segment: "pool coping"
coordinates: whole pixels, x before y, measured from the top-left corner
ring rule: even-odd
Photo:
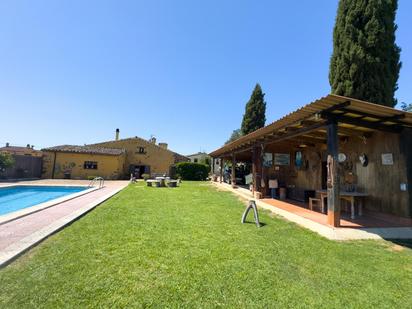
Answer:
[[[128,186],[126,185],[118,188],[87,204],[83,207],[57,220],[41,229],[10,245],[0,252],[0,269],[6,266],[23,254],[52,235],[56,233],[88,213],[107,200],[118,193]]]
[[[89,193],[99,189],[99,187],[91,187],[91,188],[78,192],[67,195],[42,203],[35,205],[19,210],[4,215],[0,215],[0,225],[4,224],[17,219],[57,205],[70,200]],[[3,186],[1,188],[6,188],[22,186],[45,187],[86,187],[88,186],[76,185],[67,185],[33,184],[26,184],[22,185],[14,184]]]

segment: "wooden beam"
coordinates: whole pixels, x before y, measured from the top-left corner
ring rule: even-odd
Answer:
[[[348,106],[352,103],[349,100],[338,104],[336,104],[320,112],[322,119],[324,114],[325,115],[326,115],[331,113],[337,110],[339,110]]]
[[[264,144],[269,144],[282,141],[294,137],[302,135],[305,133],[313,131],[318,129],[326,125],[326,122],[318,122],[310,126],[301,128],[288,133],[277,135],[273,137],[266,140]]]
[[[378,122],[372,122],[353,117],[351,117],[343,115],[335,114],[326,114],[322,116],[323,118],[327,120],[337,122],[349,124],[356,126],[377,130],[389,132],[394,133],[399,133],[402,131],[402,127],[398,125],[387,125],[381,124]]]
[[[326,137],[325,139],[313,138],[306,136],[299,136],[289,139],[292,141],[301,144],[326,144]]]
[[[338,146],[338,126],[336,121],[332,121],[328,124],[327,129],[328,137],[327,142],[328,156],[327,160],[328,172],[327,189],[328,211],[328,224],[337,227],[340,225],[340,202],[339,191],[340,181],[338,167],[338,155],[339,151]]]
[[[381,116],[373,114],[367,112],[359,111],[347,108],[344,108],[339,111],[343,111],[346,115],[348,113],[355,114],[361,116],[358,118],[367,118],[365,117],[376,119],[378,123],[387,122],[393,122],[398,124],[402,124],[402,122],[397,121],[404,118],[405,118],[405,114],[398,114],[390,116]]]

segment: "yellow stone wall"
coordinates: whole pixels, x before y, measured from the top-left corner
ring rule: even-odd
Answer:
[[[125,149],[126,151],[126,157],[123,171],[125,175],[129,175],[131,165],[143,165],[150,166],[150,174],[169,174],[170,168],[175,162],[175,158],[173,152],[169,151],[143,139],[137,137],[135,138],[131,138],[114,141],[105,142],[97,144],[93,144],[93,146],[112,148]],[[146,152],[145,154],[139,153],[139,147],[144,147]]]
[[[55,167],[54,178],[59,179],[65,178],[64,177],[65,172],[70,173],[72,179],[86,179],[91,176],[99,176],[105,179],[122,179],[123,175],[125,156],[121,155],[116,156],[112,155],[90,154],[62,152],[54,152],[44,151],[43,162],[43,169],[42,178],[53,178],[53,164]],[[84,161],[97,161],[97,169],[84,169]]]

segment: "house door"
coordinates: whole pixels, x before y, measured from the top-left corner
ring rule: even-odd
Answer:
[[[131,174],[137,179],[141,179],[143,174],[149,174],[150,176],[150,166],[142,165],[132,165],[131,168]]]

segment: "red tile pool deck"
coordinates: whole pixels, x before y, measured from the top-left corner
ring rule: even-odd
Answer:
[[[107,181],[103,188],[64,202],[37,212],[17,219],[0,225],[0,266],[4,265],[45,238],[64,227],[66,225],[75,220],[115,194],[124,188],[128,185],[128,181]],[[39,181],[39,183],[57,185],[69,184],[68,181]],[[74,184],[87,185],[89,182],[74,181],[69,183]]]

